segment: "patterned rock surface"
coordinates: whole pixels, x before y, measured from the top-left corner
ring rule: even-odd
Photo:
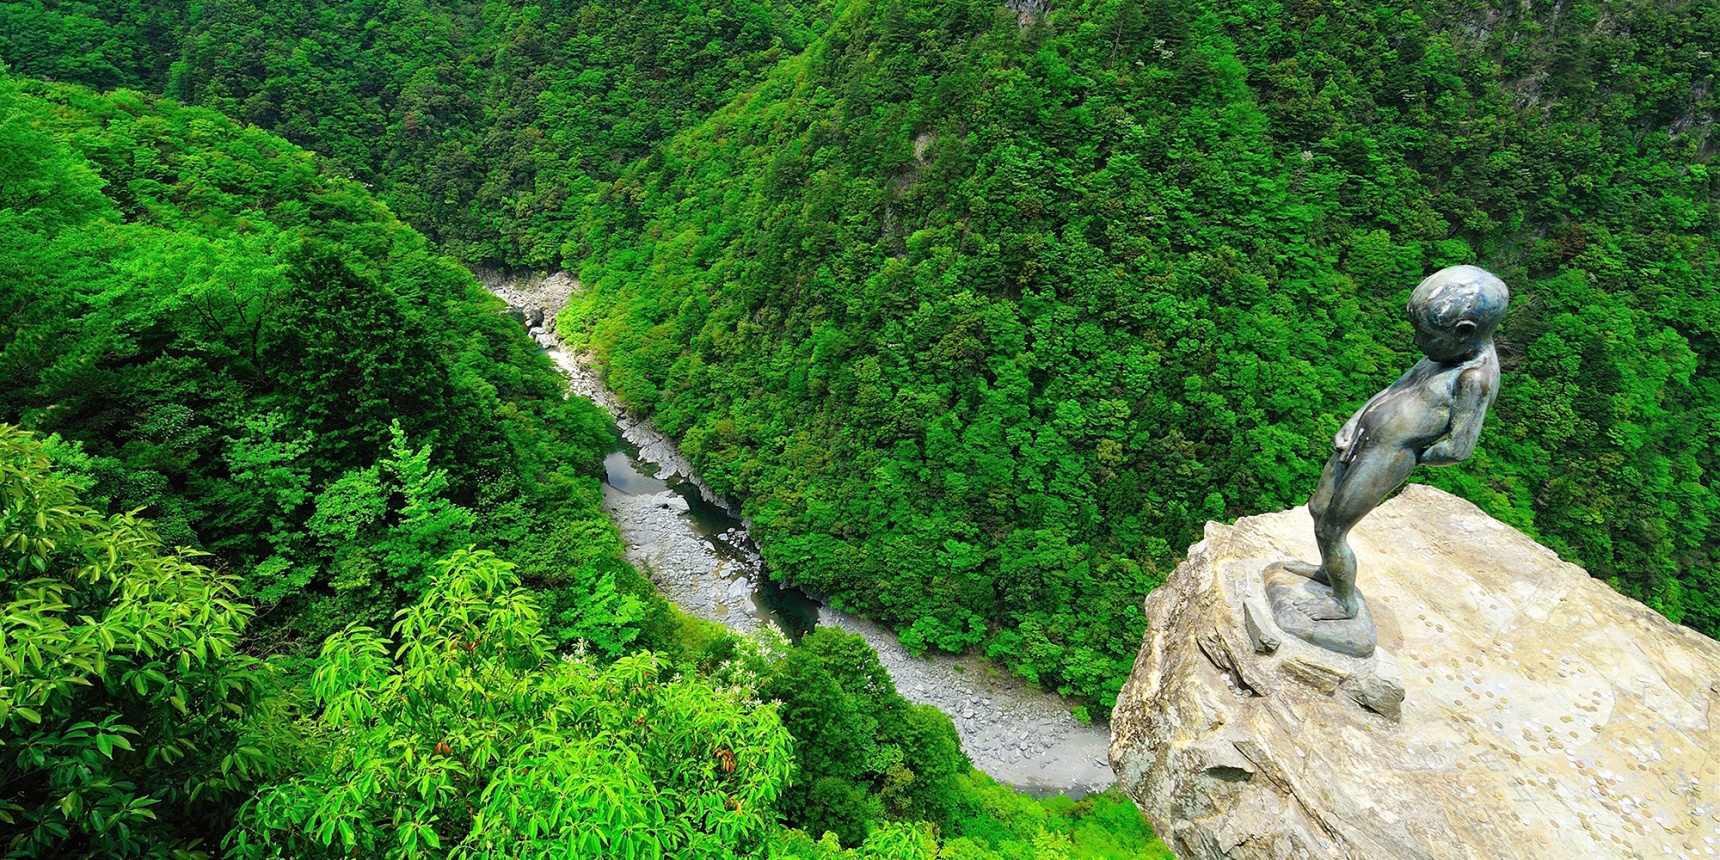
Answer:
[[[1113,714],[1110,760],[1121,782],[1181,858],[1691,858],[1720,856],[1720,644],[1671,623],[1466,502],[1427,486],[1412,486],[1371,514],[1350,537],[1360,563],[1359,583],[1378,625],[1380,650],[1371,661],[1328,655],[1276,629],[1257,589],[1263,568],[1286,557],[1317,559],[1305,508],[1212,525],[1168,582],[1148,598],[1149,632]]]

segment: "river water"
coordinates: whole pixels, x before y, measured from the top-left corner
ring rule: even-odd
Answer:
[[[534,328],[533,335],[569,380],[570,394],[587,397],[614,418],[619,442],[605,459],[604,506],[620,530],[629,561],[648,574],[666,596],[690,614],[722,623],[741,633],[753,633],[770,624],[795,641],[816,625],[834,626],[862,636],[874,647],[901,695],[911,701],[936,706],[952,719],[968,758],[991,777],[1038,796],[1063,793],[1078,797],[1114,783],[1108,760],[1109,728],[1082,724],[1071,717],[1072,702],[1040,690],[979,657],[933,653],[919,658],[906,651],[891,632],[868,620],[831,609],[800,590],[779,585],[770,578],[737,506],[718,496],[701,481],[670,438],[646,419],[630,414],[605,387],[589,363],[561,348],[549,333]],[[509,285],[488,285],[510,303],[516,319],[530,319],[533,311]]]

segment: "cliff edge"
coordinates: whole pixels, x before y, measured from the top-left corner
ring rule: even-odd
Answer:
[[[1113,714],[1110,760],[1121,782],[1179,858],[1199,858],[1691,858],[1720,856],[1720,644],[1669,622],[1467,502],[1418,484],[1375,510],[1350,536],[1361,566],[1358,580],[1378,627],[1379,650],[1368,660],[1333,655],[1275,629],[1258,587],[1264,567],[1286,558],[1318,559],[1305,508],[1209,526],[1167,583],[1147,598],[1148,633]]]

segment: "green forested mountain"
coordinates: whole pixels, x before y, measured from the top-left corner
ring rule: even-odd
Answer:
[[[1033,19],[984,2],[849,4],[827,36],[760,86],[623,175],[595,204],[586,253],[569,257],[593,290],[561,319],[564,331],[602,356],[614,387],[676,434],[712,485],[746,498],[775,570],[901,628],[906,640],[949,648],[979,645],[1042,681],[1108,702],[1140,641],[1139,599],[1198,536],[1201,522],[1301,503],[1346,414],[1413,361],[1403,302],[1426,271],[1472,261],[1499,272],[1515,291],[1503,338],[1505,388],[1472,463],[1421,477],[1457,491],[1677,620],[1720,634],[1714,531],[1720,300],[1712,133],[1720,8],[1711,3],[1386,8],[1364,4],[1064,3]]]
[[[599,505],[595,471],[611,440],[605,418],[587,402],[562,399],[558,378],[469,276],[349,181],[321,174],[311,155],[261,131],[240,129],[216,113],[124,92],[101,98],[81,89],[0,80],[0,145],[7,181],[0,193],[0,303],[8,324],[0,332],[0,419],[78,443],[63,463],[92,480],[91,501],[117,512],[142,507],[167,542],[211,550],[246,581],[246,596],[281,611],[265,613],[264,627],[315,648],[322,636],[357,618],[380,624],[424,589],[436,557],[471,542],[509,549],[529,579],[570,603],[594,589],[610,596],[619,630],[563,630],[619,650],[636,631],[653,593],[650,584],[612,557],[619,544]]]
[[[464,262],[544,266],[560,262],[589,195],[672,133],[695,124],[822,32],[829,10],[821,3],[739,1],[705,6],[656,1],[619,4],[582,2],[480,3],[445,0],[362,0],[81,3],[33,0],[0,4],[0,56],[21,74],[164,93],[182,102],[206,105],[317,151],[383,196],[397,214]]]
[[[624,560],[594,477],[613,430],[589,402],[566,399],[548,363],[470,276],[352,182],[279,137],[155,97],[0,76],[0,592],[0,844],[7,856],[468,857],[928,857],[951,846],[969,857],[1115,857],[1162,850],[1130,802],[1118,795],[1040,805],[973,772],[946,717],[900,698],[862,639],[824,630],[799,649],[741,639],[679,614]]]
[[[522,854],[516,828],[678,855],[1101,857],[1156,849],[1126,801],[1032,803],[970,772],[944,721],[899,699],[851,639],[824,632],[790,653],[732,639],[677,614],[622,557],[595,480],[611,431],[590,404],[564,400],[554,373],[458,263],[574,268],[587,288],[559,320],[563,335],[599,356],[614,390],[672,432],[712,486],[742,500],[775,572],[895,626],[910,646],[982,650],[1045,685],[1109,705],[1141,637],[1140,603],[1209,520],[1286,507],[1306,498],[1342,418],[1413,360],[1403,300],[1428,270],[1473,261],[1504,276],[1514,300],[1500,340],[1505,386],[1472,462],[1419,477],[1458,492],[1677,621],[1720,636],[1715,475],[1720,303],[1714,132],[1720,5],[1712,0],[1430,4],[903,0],[695,4],[332,0],[92,3],[16,0],[0,8],[0,336],[0,419],[44,438],[3,431],[4,754],[37,750],[0,775],[0,826],[10,853],[213,851],[252,856]],[[509,808],[500,785],[552,802],[545,778],[608,766],[587,788],[617,802]],[[98,646],[76,628],[119,605],[128,624],[195,615],[164,641],[133,632]],[[176,584],[134,608],[124,582]]]
[[[898,625],[912,644],[985,648],[1046,683],[1108,701],[1137,639],[1139,600],[1209,519],[1278,508],[1303,500],[1341,418],[1410,359],[1401,300],[1425,271],[1468,260],[1499,271],[1517,292],[1502,344],[1509,382],[1475,461],[1425,478],[1460,492],[1664,613],[1712,634],[1720,629],[1712,561],[1715,273],[1712,136],[1720,13],[1712,2],[1423,5],[1068,3],[1029,15],[979,1],[694,7],[407,3],[89,4],[7,3],[4,56],[24,72],[157,88],[278,131],[331,157],[449,251],[470,261],[575,267],[594,289],[564,324],[606,362],[615,389],[677,433],[712,483],[747,500],[771,562],[785,576]]]

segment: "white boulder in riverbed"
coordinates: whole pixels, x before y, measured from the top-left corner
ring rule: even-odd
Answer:
[[[1333,660],[1288,635],[1268,654],[1250,634],[1245,604],[1253,577],[1274,560],[1317,558],[1310,519],[1303,508],[1208,526],[1205,538],[1147,604],[1149,632],[1114,712],[1110,758],[1122,783],[1167,843],[1185,860],[1276,858],[1705,858],[1720,855],[1720,644],[1671,623],[1460,499],[1430,487],[1412,486],[1366,518],[1349,538],[1359,560],[1358,584],[1376,620],[1382,657],[1401,668],[1402,703],[1395,716],[1365,704],[1360,685],[1367,661]]]

